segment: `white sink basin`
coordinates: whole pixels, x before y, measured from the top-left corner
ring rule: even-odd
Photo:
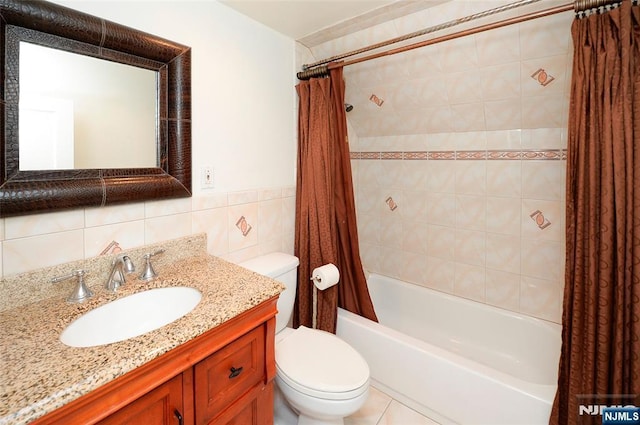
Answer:
[[[198,290],[188,287],[168,287],[153,289],[127,296],[104,305],[85,313],[67,326],[61,334],[60,339],[64,344],[74,347],[89,347],[103,345],[125,340],[155,330],[176,320],[190,312],[200,302],[202,295]]]

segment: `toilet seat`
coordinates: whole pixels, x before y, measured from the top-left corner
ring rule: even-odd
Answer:
[[[366,362],[358,352],[345,342],[331,333],[302,326],[291,332],[283,339],[276,342],[276,364],[278,377],[289,386],[300,392],[314,397],[332,400],[344,400],[357,397],[367,391],[369,382],[369,368]]]

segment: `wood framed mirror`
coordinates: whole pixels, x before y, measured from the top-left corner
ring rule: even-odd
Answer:
[[[0,76],[1,106],[0,140],[0,217],[14,216],[77,208],[103,206],[130,202],[191,196],[191,51],[189,47],[75,10],[40,0],[0,0],[1,57],[4,64]],[[149,70],[156,72],[157,96],[155,103],[156,166],[140,168],[83,168],[35,170],[20,168],[19,106],[20,98],[20,45],[24,42]]]

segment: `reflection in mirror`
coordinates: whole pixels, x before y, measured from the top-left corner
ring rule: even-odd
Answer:
[[[20,85],[19,156],[20,170],[134,168],[157,167],[157,98],[157,72],[141,68],[27,43],[20,41]]]

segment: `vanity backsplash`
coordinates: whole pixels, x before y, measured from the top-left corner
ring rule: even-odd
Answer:
[[[45,268],[7,277],[0,279],[0,311],[4,311],[42,300],[54,297],[66,298],[71,292],[75,284],[75,279],[54,283],[50,282],[53,278],[70,274],[75,270],[82,269],[86,270],[85,281],[88,287],[95,292],[105,291],[104,286],[109,274],[114,258],[118,255],[125,253],[130,257],[136,268],[136,276],[143,272],[145,263],[144,255],[164,249],[164,253],[154,256],[152,260],[154,269],[161,275],[163,267],[173,262],[188,258],[207,254],[207,236],[204,232],[172,240],[165,241],[119,252],[76,261]]]

